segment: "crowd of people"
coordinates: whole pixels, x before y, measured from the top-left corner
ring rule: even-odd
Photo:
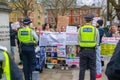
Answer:
[[[101,19],[97,20],[96,25],[97,26],[93,26],[92,24],[92,21],[94,17],[93,15],[87,15],[85,18],[86,24],[78,28],[79,43],[80,49],[80,71],[79,80],[84,80],[85,72],[86,69],[90,69],[90,80],[96,80],[96,78],[101,78],[102,76],[102,65],[100,55],[100,45],[102,41],[102,37],[104,36],[109,37],[120,37],[120,33],[119,28],[117,23],[112,23],[111,27],[110,27],[109,31],[105,32],[104,29],[104,21]],[[15,54],[14,47],[16,46],[15,42],[16,40],[14,39],[17,39],[18,46],[20,58],[22,62],[23,66],[24,76],[25,76],[25,80],[32,80],[32,71],[34,70],[33,67],[34,67],[33,64],[35,65],[35,46],[38,45],[38,38],[41,31],[50,32],[66,32],[66,26],[62,26],[58,28],[54,29],[53,29],[51,24],[45,23],[44,25],[40,26],[39,26],[34,30],[29,27],[32,22],[29,18],[25,18],[24,20],[19,21],[19,27],[14,27],[12,21],[10,24],[10,33],[11,49],[12,57],[14,60]],[[67,71],[68,70],[68,66],[65,61],[61,62],[61,66],[62,71],[65,67]],[[111,80],[113,79],[108,79]],[[120,79],[115,79],[118,80]]]

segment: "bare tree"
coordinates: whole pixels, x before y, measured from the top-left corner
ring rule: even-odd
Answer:
[[[102,9],[101,13],[102,11],[101,16],[105,18],[103,19],[107,19],[107,15],[109,15],[110,24],[112,21],[116,16],[114,6],[111,5],[113,4],[108,4],[110,5],[109,8],[109,14],[107,14],[107,7],[106,3],[108,3],[104,0],[103,0],[98,1],[102,3],[100,3],[102,8]],[[106,21],[105,20],[105,22],[106,22]]]
[[[23,15],[25,17],[29,17],[28,11],[29,13],[30,11],[33,12],[34,10],[34,5],[33,5],[35,1],[36,0],[11,0],[11,3],[14,4],[10,7],[16,8],[14,10],[20,11]]]
[[[119,21],[120,24],[120,0],[116,1],[117,0],[109,0],[110,4],[113,6],[115,11],[116,11],[116,15]]]
[[[76,1],[74,0],[60,0],[61,4],[61,9],[60,7],[61,11],[61,15],[64,16],[67,10],[68,12],[70,9],[75,7],[74,2]]]
[[[57,25],[58,17],[58,15],[60,15],[64,16],[66,12],[72,8],[74,3],[76,0],[42,0],[41,3],[41,5],[45,6],[47,9],[48,11],[49,9],[51,13],[55,20],[56,25]]]

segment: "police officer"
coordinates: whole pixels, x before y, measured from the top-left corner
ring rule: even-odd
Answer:
[[[32,21],[28,18],[25,18],[23,21],[23,23],[24,27],[19,29],[18,32],[18,38],[20,42],[21,52],[23,64],[23,68],[25,79],[26,80],[32,80],[32,73],[34,66],[33,65],[35,61],[35,48],[34,48],[36,43],[38,42],[38,37],[34,30],[33,31],[30,27],[29,29],[29,26]]]
[[[84,80],[85,72],[86,69],[90,69],[90,80],[96,80],[96,53],[95,48],[98,43],[99,39],[99,36],[97,28],[96,29],[93,25],[92,27],[92,20],[94,16],[89,14],[90,15],[88,15],[85,17],[86,25],[85,25],[80,28],[79,29],[79,45],[81,49],[80,58],[80,69],[79,80]]]
[[[13,60],[13,58],[12,60],[7,51],[7,48],[0,45],[0,80],[23,80],[22,72],[21,72],[16,64]]]

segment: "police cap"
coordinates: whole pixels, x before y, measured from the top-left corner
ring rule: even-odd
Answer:
[[[21,22],[26,25],[27,25],[33,22],[29,19],[31,18],[26,18]]]
[[[93,14],[89,14],[84,17],[86,21],[87,20],[93,20],[94,16]]]

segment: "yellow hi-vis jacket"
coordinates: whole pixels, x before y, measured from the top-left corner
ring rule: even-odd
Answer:
[[[6,51],[0,50],[0,80],[11,80],[10,66],[10,62],[9,57]]]
[[[96,46],[97,44],[98,30],[98,29],[91,25],[84,25],[86,26],[81,26],[83,27],[79,28],[79,34],[78,32],[79,36],[79,43],[80,47],[91,47],[91,48]]]
[[[18,31],[18,38],[20,42],[25,43],[36,43],[36,42],[33,36],[30,28],[27,28],[23,27],[25,28],[20,28]]]

